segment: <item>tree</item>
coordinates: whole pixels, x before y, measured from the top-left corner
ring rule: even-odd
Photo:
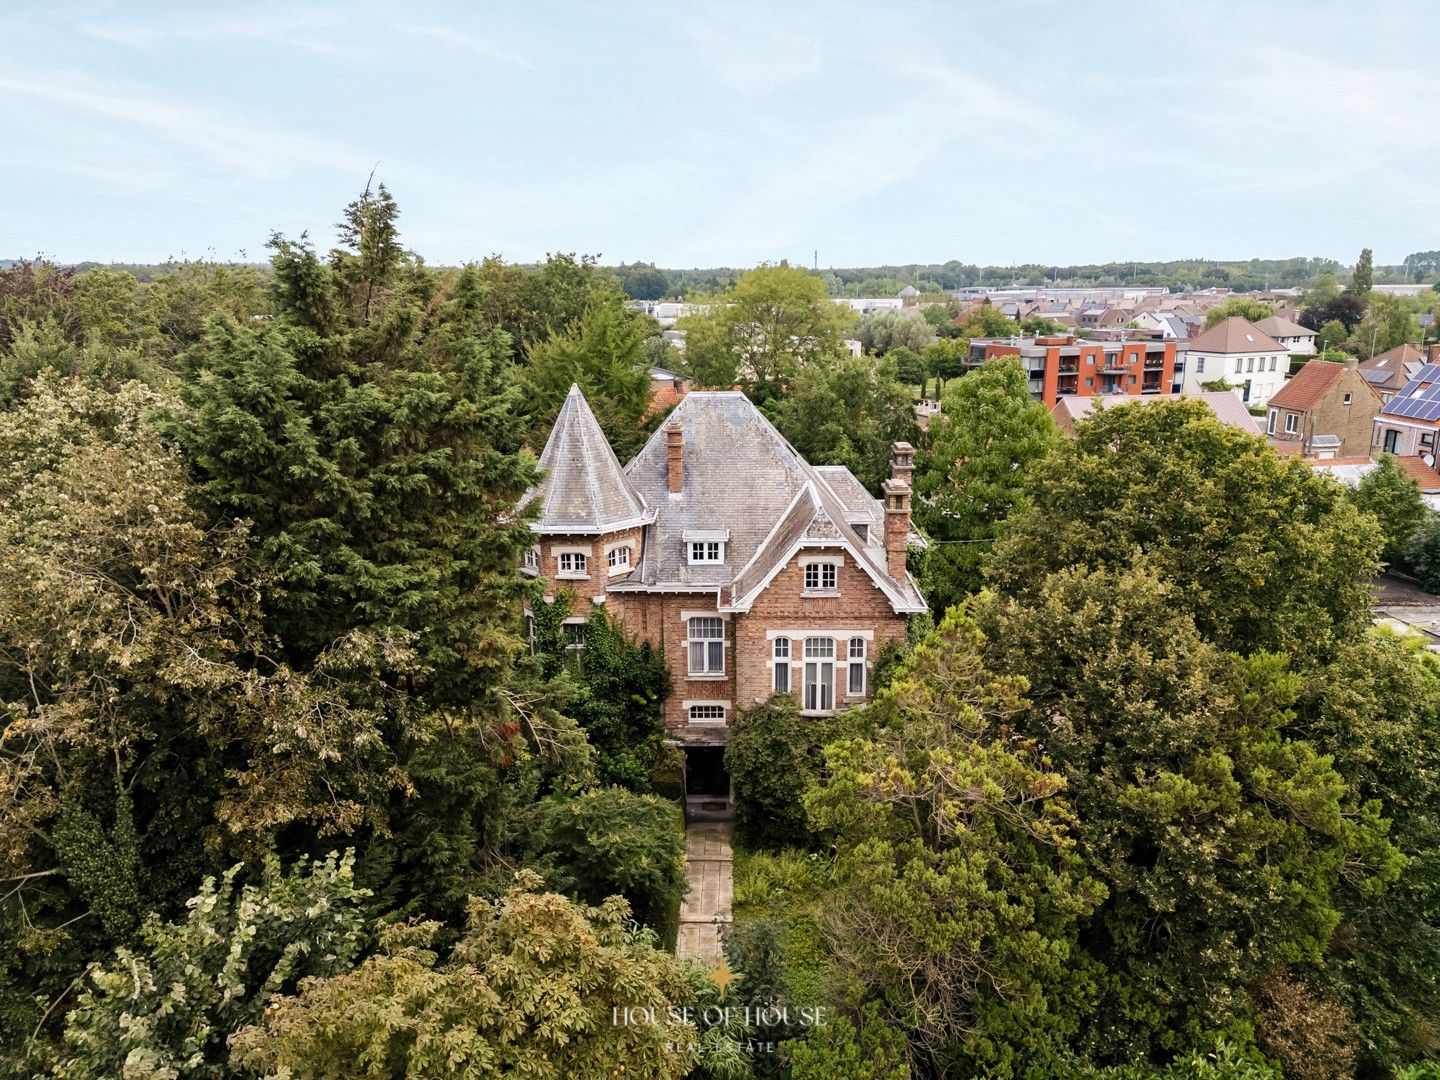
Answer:
[[[1433,593],[1440,593],[1440,516],[1432,512],[1418,529],[1413,532],[1403,548],[1404,561],[1424,589]]]
[[[1176,587],[1171,599],[1194,618],[1203,635],[1221,648],[1248,655],[1266,649],[1318,661],[1338,641],[1370,625],[1370,588],[1381,543],[1378,527],[1346,500],[1341,489],[1297,460],[1280,458],[1259,439],[1219,423],[1197,402],[1161,402],[1108,409],[1079,426],[1077,437],[1036,467],[1025,512],[1012,515],[987,567],[987,580],[1001,595],[1022,597],[1042,584],[1046,575],[1068,567],[1122,568],[1139,556]]]
[[[960,336],[968,342],[970,338],[986,338],[1012,336],[1019,333],[1019,324],[995,307],[986,302],[975,308],[966,316],[960,327]]]
[[[532,346],[524,379],[530,391],[528,402],[532,418],[533,445],[542,447],[549,428],[572,385],[579,385],[596,414],[609,443],[621,461],[627,461],[648,438],[651,382],[643,352],[648,332],[642,321],[616,301],[591,303],[577,322],[564,331]]]
[[[669,279],[665,272],[650,265],[637,263],[630,266],[620,266],[617,271],[625,295],[633,299],[648,301],[661,300],[669,291]]]
[[[660,934],[674,927],[669,925],[685,891],[685,840],[682,814],[675,804],[654,795],[638,795],[617,786],[589,791],[571,798],[555,797],[540,804],[535,833],[537,861],[553,888],[587,904],[598,904],[610,896],[623,896],[638,920]]]
[[[701,339],[707,365],[717,362],[708,353],[726,350],[733,358],[738,375],[752,398],[759,402],[784,395],[791,379],[805,366],[839,354],[843,333],[852,319],[850,312],[828,298],[823,279],[782,262],[776,265],[764,264],[741,275],[733,289],[700,302],[703,310],[680,321],[680,327],[687,330],[687,352],[691,349],[690,333]]]
[[[282,829],[323,835],[375,824],[395,782],[375,711],[335,692],[334,677],[362,650],[360,641],[340,640],[305,674],[275,660],[273,642],[263,633],[255,597],[269,582],[247,557],[244,526],[211,524],[194,506],[197,493],[179,456],[157,428],[157,417],[179,406],[133,382],[113,393],[77,381],[49,378],[15,411],[0,413],[0,699],[0,873],[9,884],[0,905],[0,1039],[35,1031],[45,1006],[87,959],[126,939],[146,910],[170,911],[192,893],[201,877],[236,859],[256,858]]]
[[[522,368],[532,347],[552,336],[565,334],[592,304],[623,303],[624,296],[619,279],[599,265],[595,256],[553,252],[538,266],[509,265],[495,255],[465,270],[477,279],[476,296],[472,302],[476,331],[499,330],[507,334]]]
[[[1323,346],[1322,351],[1328,352],[1341,348],[1349,341],[1350,333],[1345,324],[1338,319],[1329,319],[1318,327],[1318,337]]]
[[[1331,272],[1325,272],[1318,277],[1312,285],[1303,290],[1302,295],[1303,307],[1317,307],[1322,306],[1338,298],[1342,291],[1335,274]]]
[[[807,787],[818,779],[823,765],[822,750],[834,727],[823,720],[800,716],[797,697],[779,692],[763,703],[741,710],[731,730],[725,749],[725,766],[733,782],[735,830],[740,841],[756,849],[808,845],[811,840],[801,799]]]
[[[524,1076],[552,1080],[621,1074],[680,1080],[695,1063],[693,1025],[666,1023],[670,1005],[690,1000],[691,979],[681,962],[656,948],[651,937],[628,930],[628,906],[617,896],[594,908],[576,905],[556,894],[540,892],[540,878],[525,870],[501,900],[472,900],[466,931],[443,962],[437,953],[438,923],[396,924],[381,933],[382,951],[349,973],[304,982],[297,995],[273,999],[262,1021],[238,1034],[232,1044],[232,1065],[255,1074],[304,1076],[320,1080],[406,1076]],[[615,1013],[639,1018],[654,1009],[658,1022],[616,1023]]]
[[[1416,482],[1391,454],[1383,454],[1378,463],[1349,494],[1351,502],[1363,512],[1370,514],[1380,525],[1384,538],[1381,559],[1390,566],[1402,565],[1406,543],[1427,519],[1428,513]]]
[[[1305,984],[1305,996],[1322,1004],[1337,995],[1360,1027],[1364,1075],[1389,1075],[1410,1059],[1434,1056],[1434,1042],[1427,1034],[1429,1020],[1440,1008],[1440,826],[1440,798],[1431,779],[1440,765],[1440,663],[1418,636],[1378,629],[1346,645],[1329,665],[1306,680],[1297,702],[1295,727],[1330,753],[1338,770],[1364,801],[1377,800],[1390,822],[1389,837],[1407,861],[1404,873],[1381,897],[1343,882],[1336,895],[1343,919],[1334,936],[1321,985]],[[1317,1021],[1297,1016],[1285,1027],[1308,1031]],[[1287,1012],[1314,1014],[1317,1010],[1304,1001]]]
[[[855,983],[857,1004],[877,1003],[883,1022],[907,1033],[914,1054],[934,1075],[1013,1075],[1024,1063],[1063,1047],[1092,998],[1094,971],[1078,949],[1077,926],[1105,896],[1075,855],[1063,779],[1051,770],[1041,743],[1012,736],[1012,721],[1024,707],[1024,679],[991,675],[980,659],[985,642],[974,624],[953,611],[866,713],[861,735],[827,745],[825,773],[804,799],[815,826],[836,834],[838,896],[820,914],[836,967]]]
[[[814,465],[844,465],[872,492],[878,492],[882,480],[888,476],[892,442],[915,440],[914,401],[898,380],[895,365],[887,360],[845,357],[806,366],[794,375],[785,398],[768,404],[765,410],[781,433],[807,461]]]
[[[1072,831],[1085,864],[1104,884],[1108,898],[1083,927],[1088,954],[1103,966],[1102,993],[1084,1039],[1100,1061],[1162,1060],[1173,1051],[1194,1048],[1197,1033],[1224,1031],[1250,1011],[1245,989],[1273,968],[1295,963],[1318,967],[1340,917],[1335,895],[1342,882],[1372,898],[1397,877],[1404,859],[1389,841],[1378,803],[1366,799],[1336,771],[1332,758],[1289,726],[1301,682],[1284,656],[1260,652],[1235,657],[1208,641],[1159,560],[1135,553],[1128,564],[1092,570],[1079,565],[1047,573],[1024,598],[985,593],[976,610],[991,668],[1027,681],[1030,706],[1015,716],[1018,735],[1043,741],[1077,815]]]
[[[1419,341],[1422,333],[1419,322],[1405,299],[1376,293],[1372,296],[1368,313],[1354,329],[1350,339],[1354,350],[1368,357],[1387,351],[1407,342]]]
[[[1061,437],[1047,410],[1030,396],[1027,376],[1017,359],[995,358],[950,385],[943,399],[943,413],[933,418],[918,456],[915,478],[915,521],[933,542],[926,552],[921,582],[933,610],[943,612],[980,587],[980,570],[1006,518],[1024,501],[1023,491],[1035,464],[1051,452]]]
[[[792,1043],[790,1053],[791,1074],[794,1080],[911,1080],[912,1075],[907,1060],[906,1044],[903,1034],[879,1019],[877,1009],[871,1006],[858,1026],[846,1016],[837,1016],[823,1027],[811,1031],[807,1038]]]
[[[1363,248],[1358,258],[1350,280],[1345,291],[1350,295],[1364,302],[1368,300],[1373,288],[1373,260],[1371,248]]]
[[[136,943],[119,948],[110,962],[92,964],[86,974],[86,988],[69,1014],[54,1067],[56,1077],[132,1076],[218,1078],[229,1076],[227,1038],[264,1017],[269,1004],[282,994],[293,993],[302,980],[337,975],[353,967],[367,938],[362,904],[368,893],[354,884],[352,853],[282,871],[278,859],[267,855],[260,880],[239,886],[241,865],[230,868],[219,883],[207,876],[183,922],[166,924],[152,914],[140,929]]]
[[[917,316],[895,311],[888,311],[861,317],[855,329],[855,334],[865,352],[877,356],[884,356],[893,349],[901,347],[916,351],[923,350],[925,346],[935,339],[935,332],[927,321]]]
[[[1238,316],[1254,323],[1275,314],[1273,305],[1246,296],[1234,296],[1220,304],[1206,310],[1205,328],[1210,329],[1229,317]]]
[[[922,355],[931,374],[937,379],[937,396],[943,396],[945,382],[950,379],[957,378],[965,374],[965,365],[969,352],[968,338],[943,338],[926,347]]]
[[[920,354],[905,346],[899,346],[888,352],[888,358],[894,366],[895,376],[900,382],[916,386],[922,398],[929,373],[924,360]]]
[[[428,913],[459,904],[498,857],[512,809],[532,797],[539,768],[578,776],[586,755],[582,734],[548,705],[549,694],[517,668],[528,652],[520,634],[519,610],[533,586],[514,572],[534,536],[516,503],[537,478],[533,457],[517,453],[524,438],[524,395],[508,361],[509,336],[484,327],[493,296],[479,267],[462,269],[447,289],[393,235],[395,211],[382,186],[379,199],[364,197],[347,210],[346,243],[322,263],[307,243],[273,240],[273,316],[255,325],[220,317],[190,355],[182,392],[190,411],[178,425],[180,438],[216,515],[247,518],[254,557],[275,579],[262,598],[267,628],[282,644],[287,662],[306,672],[338,642],[350,642],[345,693],[384,712],[385,748],[395,756],[393,778],[403,792],[361,848],[362,877],[382,876],[396,904],[411,900]]]

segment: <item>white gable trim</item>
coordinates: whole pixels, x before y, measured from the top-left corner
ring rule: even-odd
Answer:
[[[873,584],[884,593],[896,613],[908,613],[924,611],[925,607],[908,604],[896,594],[888,581],[882,577],[851,543],[843,537],[837,540],[808,540],[803,538],[795,543],[771,571],[744,596],[735,599],[720,610],[744,613],[749,611],[758,597],[771,583],[778,574],[793,561],[802,549],[817,547],[837,547],[849,553],[870,578]]]

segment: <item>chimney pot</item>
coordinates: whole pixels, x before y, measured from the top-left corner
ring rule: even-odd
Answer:
[[[667,453],[668,489],[671,494],[680,494],[683,490],[683,428],[677,421],[670,421],[665,427]]]

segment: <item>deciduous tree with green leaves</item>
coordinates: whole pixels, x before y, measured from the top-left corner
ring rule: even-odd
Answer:
[[[941,415],[932,418],[917,456],[915,479],[915,520],[932,543],[925,554],[921,581],[931,608],[942,613],[980,587],[982,566],[1007,517],[1024,502],[1024,489],[1034,467],[1058,445],[1062,437],[1044,406],[1031,398],[1026,372],[1015,358],[996,358],[951,384],[944,396]]]
[[[1350,500],[1356,507],[1372,516],[1380,526],[1385,540],[1380,556],[1388,566],[1403,566],[1405,547],[1410,538],[1425,521],[1429,513],[1425,505],[1416,482],[1392,454],[1383,454],[1378,463],[1349,493]]]
[[[233,1038],[232,1065],[246,1075],[311,1077],[315,1080],[385,1080],[394,1076],[471,1077],[523,1076],[546,1080],[627,1075],[679,1080],[696,1064],[694,1025],[667,1022],[670,1006],[695,1000],[693,974],[679,960],[655,947],[653,936],[631,929],[628,905],[616,896],[595,907],[579,906],[554,893],[542,892],[539,876],[524,870],[503,898],[471,901],[467,929],[443,960],[438,949],[442,929],[437,923],[397,924],[383,931],[380,952],[349,973],[306,980],[296,995],[272,1000],[262,1020]],[[658,1022],[616,1023],[615,1010],[652,1010]]]

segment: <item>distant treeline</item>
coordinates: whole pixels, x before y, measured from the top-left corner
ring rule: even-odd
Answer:
[[[1118,262],[1062,266],[1030,263],[1012,266],[980,266],[952,260],[939,264],[910,264],[816,270],[833,296],[893,296],[908,285],[925,292],[937,292],[972,286],[1038,286],[1085,287],[1165,286],[1175,293],[1216,287],[1244,291],[1307,286],[1327,272],[1345,281],[1350,268],[1333,259],[1296,257],[1287,259],[1222,261],[1191,259],[1156,262]],[[746,267],[671,269],[638,262],[607,267],[618,277],[630,298],[647,300],[674,299],[722,291],[733,286]],[[1440,281],[1440,251],[1411,253],[1401,264],[1374,267],[1375,284]],[[176,262],[154,264],[81,262],[73,267],[80,272],[97,267],[131,274],[142,283],[176,268]],[[268,270],[268,263],[246,263],[262,274]],[[0,259],[0,269],[12,265],[15,260]]]

